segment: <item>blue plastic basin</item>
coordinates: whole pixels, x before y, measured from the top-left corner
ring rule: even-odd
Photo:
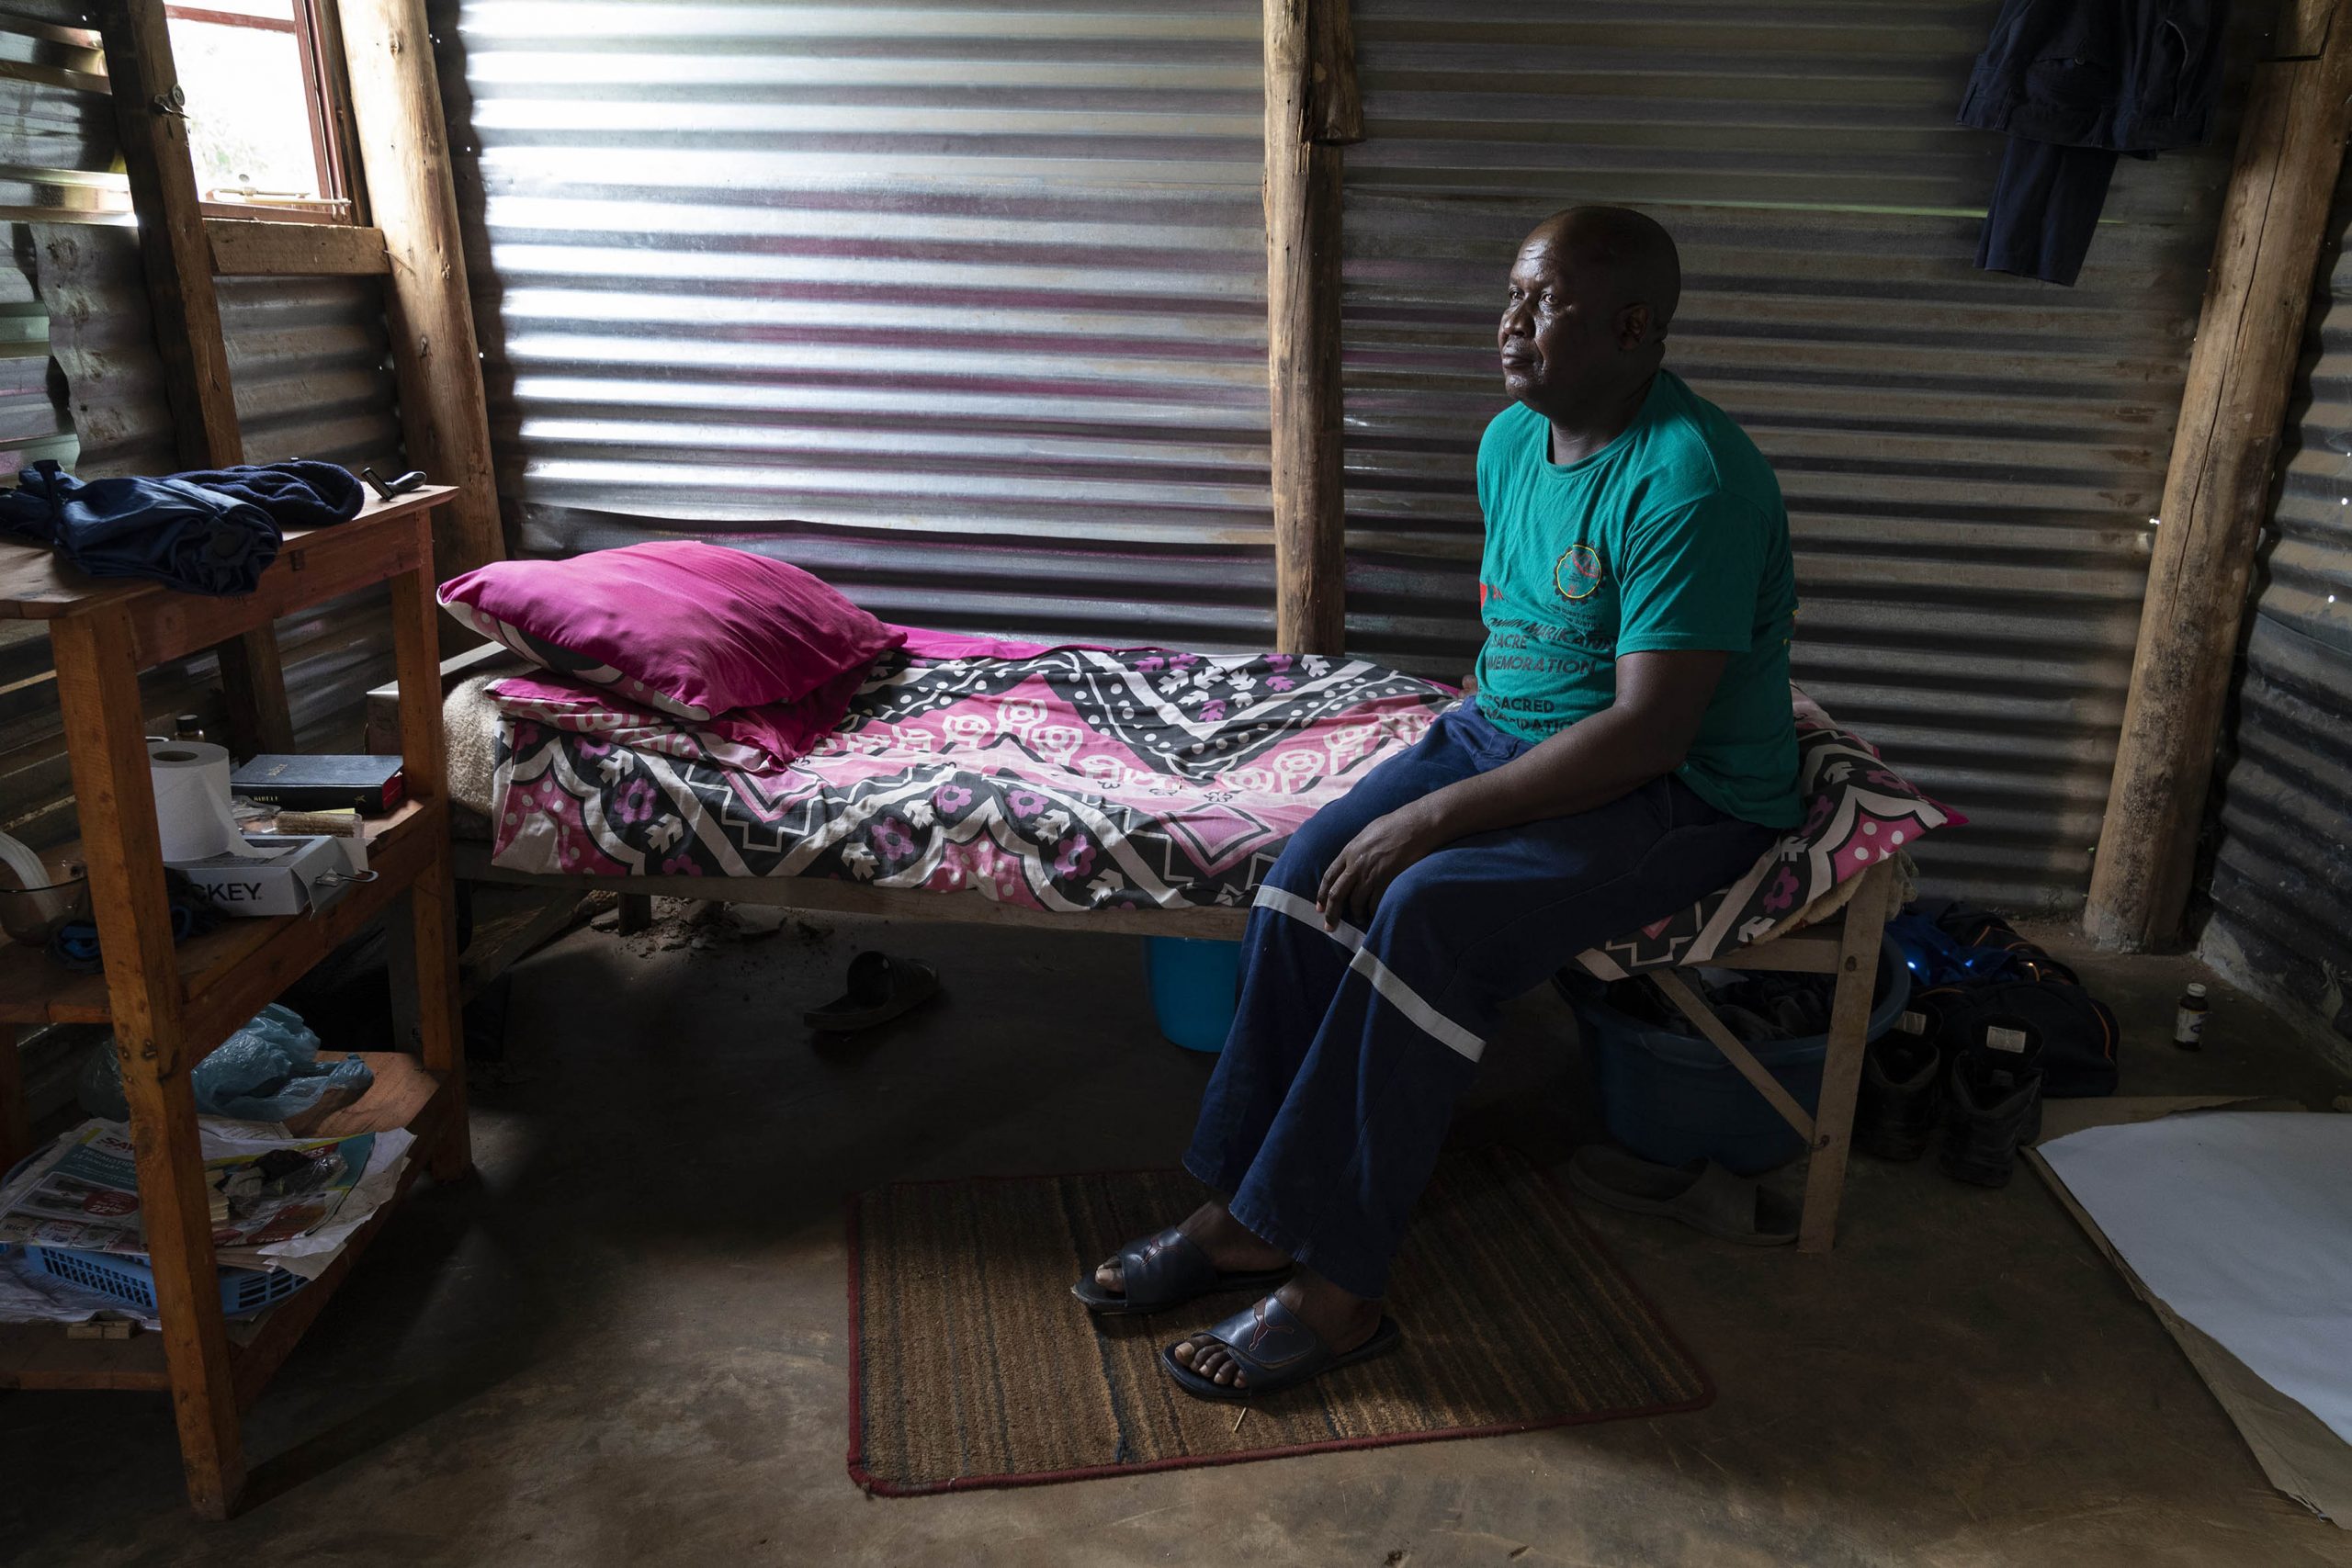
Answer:
[[[1222,1052],[1235,1016],[1241,951],[1240,942],[1165,937],[1145,938],[1147,986],[1160,1032],[1171,1043],[1190,1050],[1210,1053]]]
[[[1668,1031],[1632,1018],[1606,1003],[1600,981],[1564,971],[1559,987],[1574,1011],[1597,1078],[1605,1123],[1611,1137],[1639,1156],[1670,1166],[1711,1158],[1736,1174],[1753,1174],[1788,1163],[1804,1152],[1804,1140],[1713,1043],[1699,1036]],[[1809,1113],[1817,1108],[1826,1049],[1826,1033],[1751,1045],[1750,1052]],[[1910,975],[1900,948],[1889,938],[1883,942],[1868,1036],[1874,1040],[1893,1026],[1909,999]]]

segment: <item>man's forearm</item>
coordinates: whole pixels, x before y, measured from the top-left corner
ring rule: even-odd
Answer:
[[[1549,738],[1510,762],[1431,793],[1408,808],[1423,817],[1430,833],[1449,842],[1470,835],[1588,810],[1613,801],[1681,765],[1682,749],[1666,744],[1657,722],[1630,708],[1613,706],[1592,715]]]

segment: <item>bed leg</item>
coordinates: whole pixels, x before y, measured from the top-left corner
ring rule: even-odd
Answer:
[[[1847,906],[1822,1087],[1816,1109],[1812,1153],[1808,1163],[1798,1243],[1799,1250],[1816,1253],[1828,1251],[1833,1243],[1849,1149],[1850,1132],[1865,1051],[1881,938],[1895,889],[1894,868],[1884,863],[1863,874],[1863,882]]]
[[[619,934],[628,935],[648,931],[653,920],[651,895],[624,894],[619,897],[616,930]]]

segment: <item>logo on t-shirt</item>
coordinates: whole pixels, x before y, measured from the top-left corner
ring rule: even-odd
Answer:
[[[1599,590],[1606,576],[1599,553],[1588,546],[1577,545],[1560,555],[1555,562],[1554,575],[1555,589],[1564,598],[1573,601],[1584,600]]]

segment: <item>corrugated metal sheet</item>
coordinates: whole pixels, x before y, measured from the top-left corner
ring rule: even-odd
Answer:
[[[1459,672],[1476,649],[1475,444],[1501,401],[1493,336],[1504,276],[1519,239],[1543,214],[1581,200],[1635,203],[1665,220],[1683,249],[1685,292],[1668,362],[1739,420],[1775,464],[1791,508],[1803,604],[1795,658],[1799,679],[1914,777],[1971,815],[1973,826],[1928,840],[1920,862],[1935,884],[2008,907],[2062,908],[2080,903],[2120,728],[2147,555],[2227,157],[2218,150],[2123,164],[2081,284],[2072,290],[1975,271],[1971,263],[1998,140],[1953,126],[1952,114],[1994,5],[1897,6],[1876,0],[1763,7],[1723,0],[1537,7],[1419,0],[1356,0],[1355,17],[1369,140],[1348,152],[1346,343],[1351,646],[1418,666]]]
[[[0,16],[0,207],[12,218],[55,215],[59,218],[127,213],[130,209],[126,175],[116,171],[116,141],[102,51],[88,20],[65,6],[18,2]]]
[[[61,389],[53,384],[47,310],[38,299],[28,276],[17,268],[0,266],[0,477],[8,477],[39,460],[55,460],[71,468],[78,447],[62,404]]]
[[[1043,635],[1168,637],[1210,648],[1261,645],[1272,634],[1261,158],[1261,63],[1256,0],[965,8],[463,0],[435,6],[504,494],[531,551],[563,551],[672,530],[721,536],[813,565],[877,613]]]
[[[2352,166],[2337,195],[2335,249],[2309,317],[2307,352],[2279,491],[2260,555],[2233,711],[2218,778],[2204,953],[2241,983],[2317,1015],[2352,1038],[2344,983],[2352,973]]]

